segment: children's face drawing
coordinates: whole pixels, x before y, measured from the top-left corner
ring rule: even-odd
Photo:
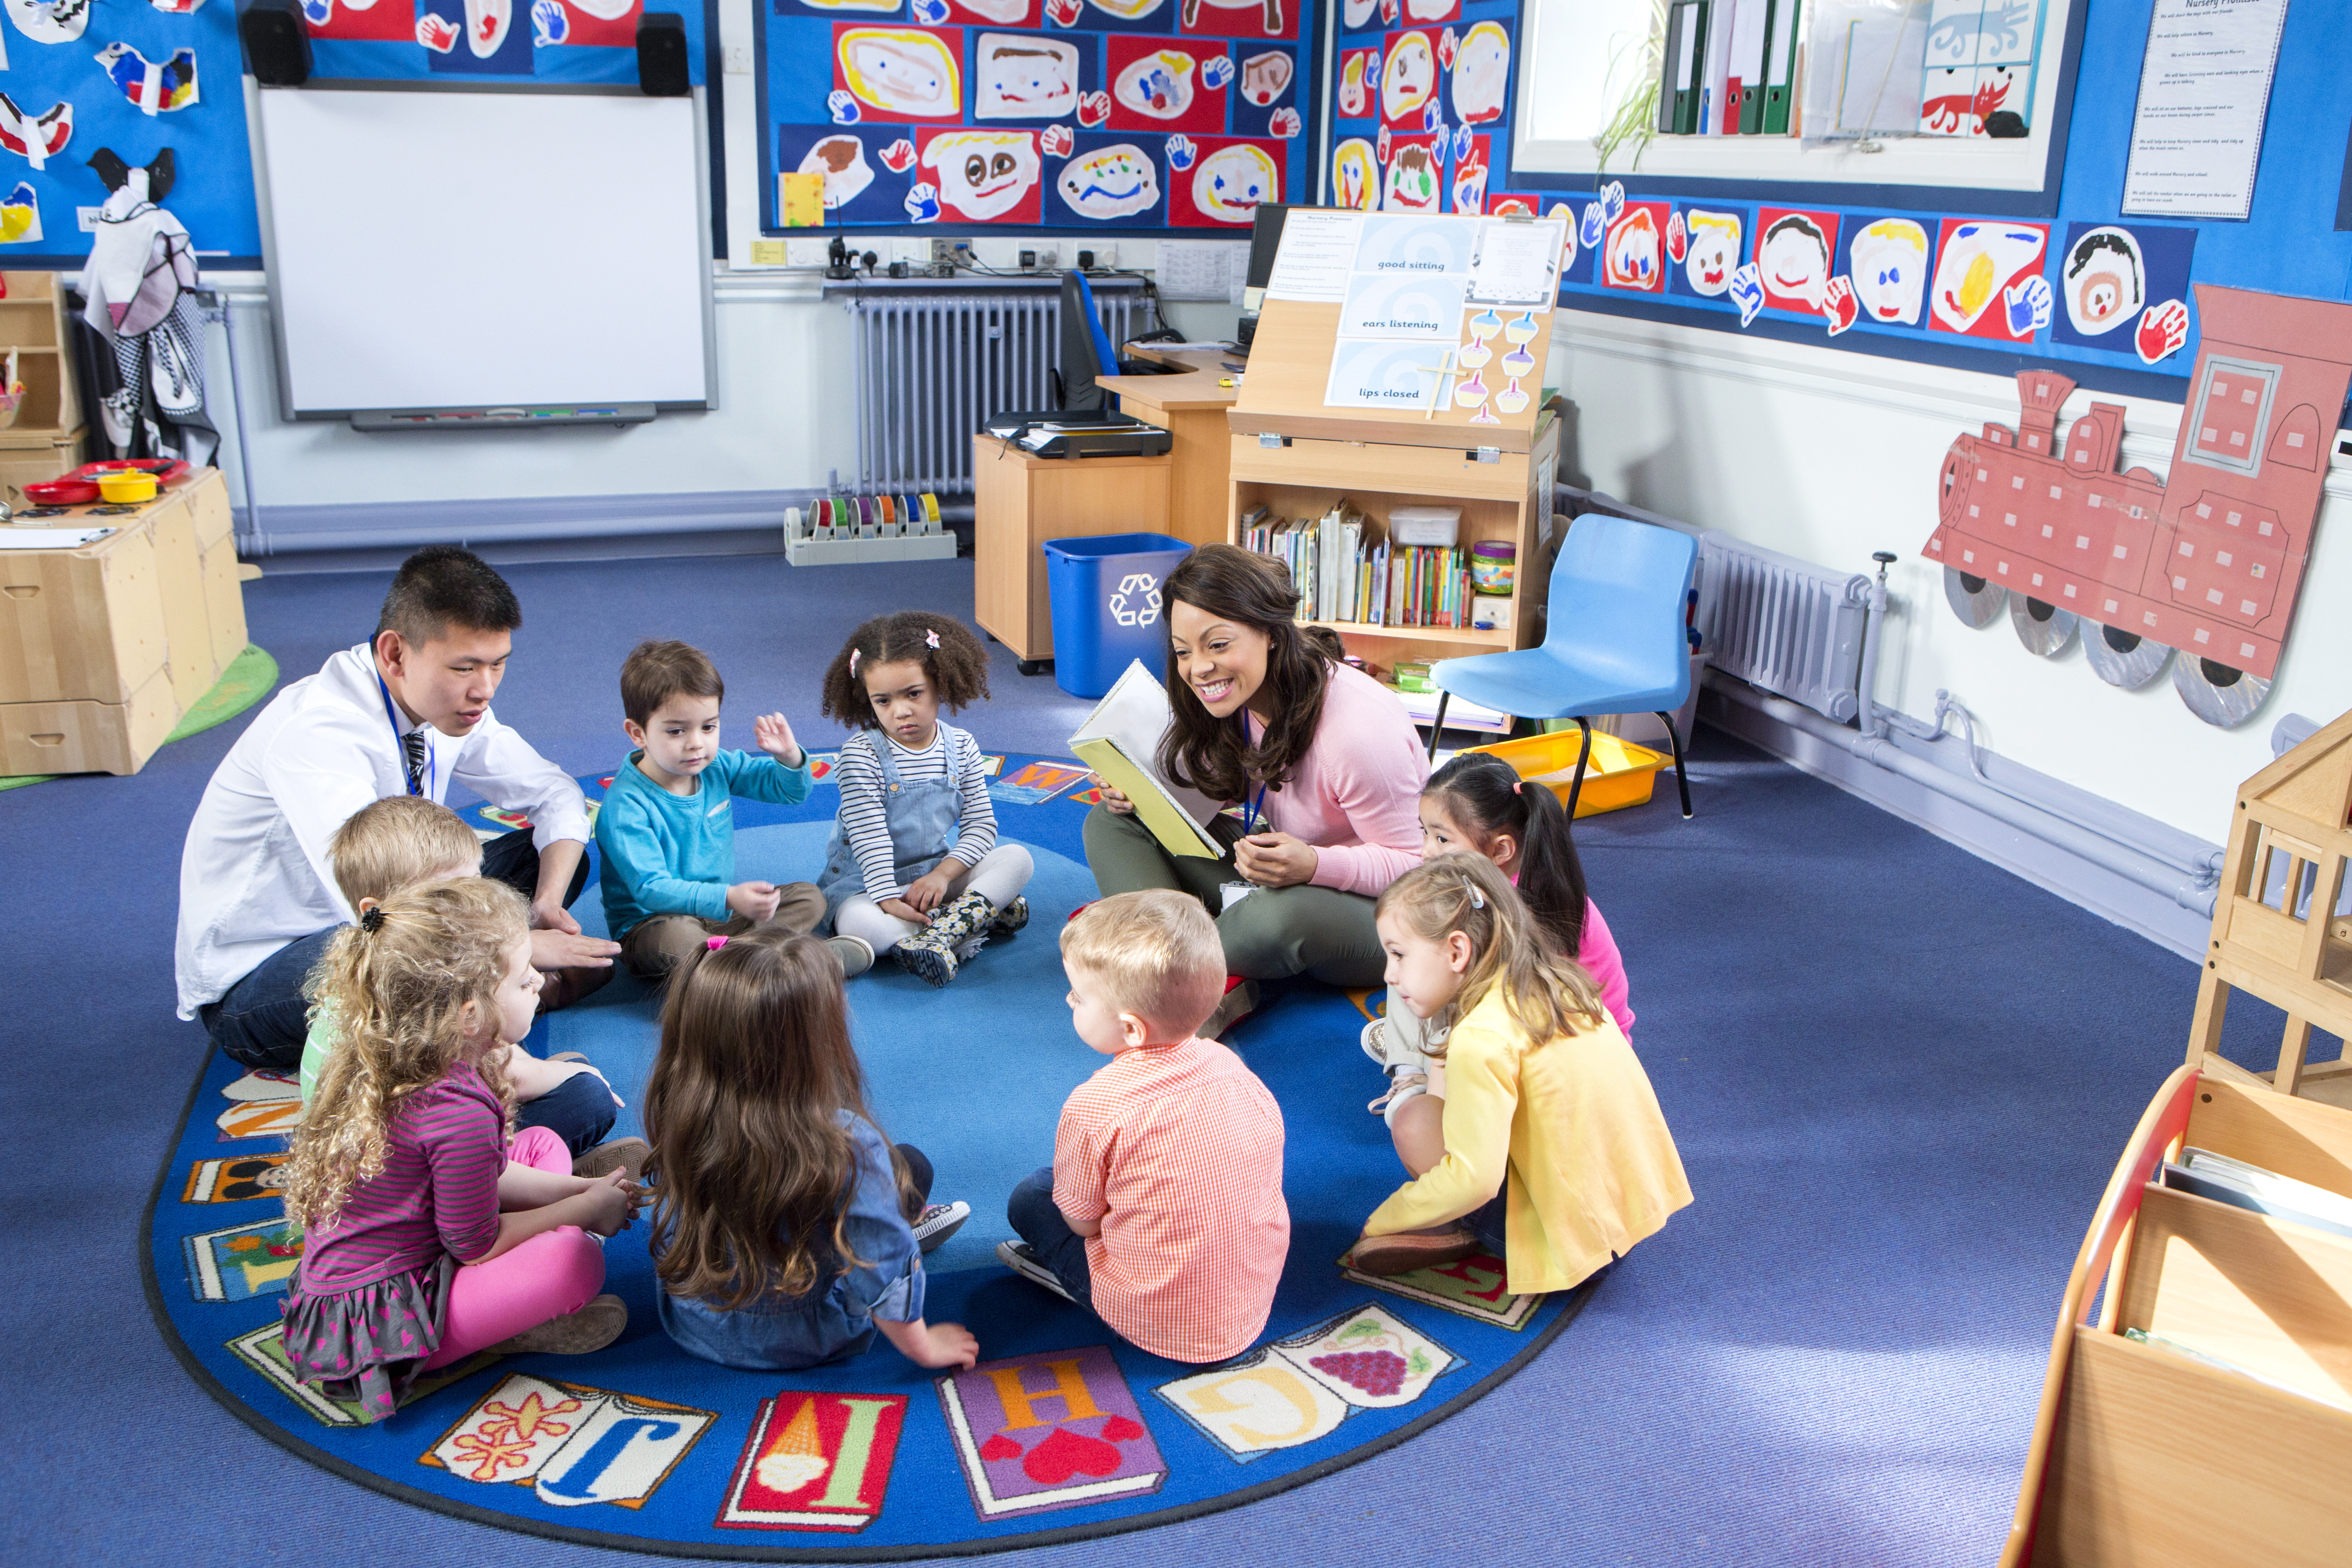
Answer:
[[[1662,245],[1656,226],[1648,208],[1637,207],[1627,214],[1609,234],[1605,257],[1609,282],[1622,286],[1647,289],[1655,287],[1661,276]]]
[[[1412,32],[1399,38],[1383,66],[1381,90],[1383,114],[1391,121],[1402,121],[1418,112],[1434,89],[1435,64],[1426,36]]]
[[[1862,308],[1873,321],[1917,325],[1927,274],[1927,241],[1924,228],[1910,220],[1890,219],[1870,224],[1854,238],[1852,248],[1852,281]]]
[[[1937,318],[1954,331],[1966,332],[2001,294],[2002,288],[2040,259],[2045,240],[2040,230],[1986,222],[1958,225],[1945,246],[1935,274],[1931,306]]]
[[[1205,216],[1223,222],[1240,223],[1253,220],[1257,205],[1277,199],[1280,175],[1271,157],[1264,150],[1244,142],[1220,149],[1202,161],[1193,174],[1192,191],[1195,206]]]
[[[980,75],[974,117],[991,119],[1059,117],[1076,113],[1078,92],[1078,52],[1076,45],[1043,38],[986,35],[979,41]]]
[[[961,106],[958,67],[939,40],[921,32],[901,29],[860,29],[845,35],[840,48],[847,84],[856,97],[883,110],[933,118],[956,114]]]
[[[1374,150],[1370,142],[1358,137],[1342,142],[1333,155],[1334,205],[1343,209],[1370,211],[1378,205],[1381,184]]]
[[[1019,205],[1040,175],[1040,163],[1034,137],[1025,132],[951,132],[934,137],[924,149],[922,165],[935,172],[942,201],[968,218],[984,221],[997,217]]]
[[[1685,213],[1689,238],[1685,261],[1686,281],[1695,291],[1706,297],[1719,297],[1727,291],[1730,272],[1738,265],[1742,225],[1738,216],[1691,210]]]
[[[1484,162],[1465,162],[1456,166],[1453,181],[1454,211],[1458,214],[1476,214],[1484,212],[1488,170]]]
[[[1809,311],[1820,310],[1828,276],[1828,246],[1822,232],[1809,219],[1796,214],[1776,221],[1765,236],[1759,255],[1767,292],[1801,300]]]
[[[1253,105],[1264,107],[1273,104],[1289,85],[1295,69],[1291,56],[1286,52],[1267,51],[1244,60],[1241,72],[1241,89],[1243,97]]]
[[[2088,337],[2102,334],[2137,317],[2144,302],[2144,270],[2137,241],[2126,229],[2103,227],[2085,232],[2068,254],[2064,279],[2065,303],[2071,323],[2077,332]]]
[[[909,750],[926,750],[936,735],[940,705],[937,690],[920,661],[908,660],[868,664],[860,671],[874,714],[880,728],[893,740]]]
[[[1391,163],[1383,207],[1387,211],[1428,212],[1435,210],[1438,194],[1438,178],[1428,150],[1415,144],[1399,148]]]
[[[1063,169],[1057,184],[1065,203],[1082,216],[1102,220],[1129,216],[1150,208],[1160,199],[1154,163],[1138,146],[1122,143],[1071,160]]]
[[[1112,90],[1120,102],[1135,111],[1156,119],[1171,120],[1181,118],[1192,104],[1195,59],[1186,52],[1161,50],[1134,61],[1118,74]]]
[[[1452,70],[1451,95],[1456,118],[1464,123],[1477,124],[1500,118],[1508,80],[1509,40],[1503,29],[1494,22],[1481,22],[1472,26],[1457,52]]]
[[[824,178],[824,205],[831,210],[846,206],[871,184],[875,173],[866,159],[863,142],[854,135],[827,136],[814,144],[800,163],[800,173],[821,173]]]

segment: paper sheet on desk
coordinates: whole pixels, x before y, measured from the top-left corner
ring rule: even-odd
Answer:
[[[1160,740],[1173,721],[1167,694],[1139,659],[1132,662],[1071,740],[1072,750],[1108,784],[1131,800],[1144,824],[1171,855],[1215,859],[1223,852],[1203,825],[1216,816],[1219,806],[1200,792],[1176,785],[1160,776],[1156,761]]]
[[[110,527],[72,528],[68,527],[47,528],[16,526],[0,528],[0,549],[14,551],[64,551],[77,549],[110,536],[115,530]]]

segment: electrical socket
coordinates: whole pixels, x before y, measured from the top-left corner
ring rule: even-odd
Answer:
[[[1098,269],[1115,269],[1118,266],[1118,247],[1113,243],[1095,241],[1088,245],[1094,255],[1094,266]]]
[[[1039,272],[1051,272],[1059,270],[1060,259],[1058,248],[1050,247],[1040,247],[1035,251],[1033,270]]]
[[[961,247],[961,243],[940,238],[933,238],[929,241],[930,261],[936,264],[951,263],[956,259],[955,252]]]

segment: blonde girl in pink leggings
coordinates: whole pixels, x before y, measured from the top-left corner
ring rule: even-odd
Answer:
[[[575,1177],[563,1142],[542,1128],[526,1129],[508,1142],[512,1104],[494,1048],[528,1032],[539,992],[521,898],[501,883],[472,878],[420,887],[362,907],[360,922],[340,933],[312,980],[314,1000],[348,1022],[343,1045],[330,1060],[285,1167],[287,1214],[305,1229],[305,1252],[284,1307],[284,1346],[294,1373],[331,1397],[357,1402],[367,1421],[389,1417],[417,1374],[486,1349],[581,1353],[608,1345],[627,1324],[620,1299],[598,1293],[604,1273],[600,1240],[627,1226],[641,1198],[630,1170]]]

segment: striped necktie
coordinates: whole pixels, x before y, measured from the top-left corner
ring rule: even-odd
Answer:
[[[406,771],[408,793],[413,796],[423,795],[425,773],[427,758],[427,743],[421,731],[407,731],[402,738]]]

